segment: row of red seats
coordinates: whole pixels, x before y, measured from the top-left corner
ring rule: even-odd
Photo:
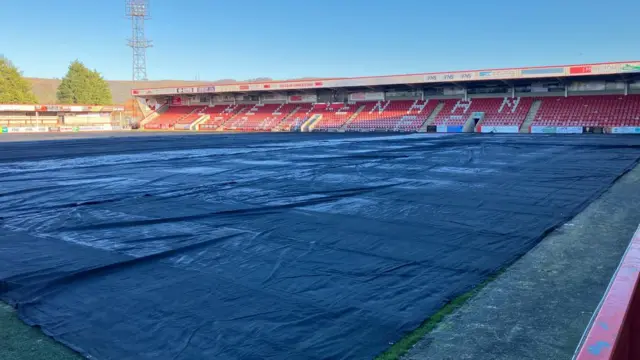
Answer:
[[[329,104],[323,103],[318,103],[313,106],[311,113],[315,115],[316,114],[322,115],[322,118],[314,125],[314,129],[325,130],[338,129],[344,125],[354,114],[361,105],[355,104],[333,103]]]
[[[145,125],[145,129],[171,129],[182,119],[190,116],[191,114],[200,110],[203,110],[207,107],[201,106],[176,106],[172,107],[169,107],[166,112],[163,113]]]
[[[530,110],[533,103],[534,99],[529,97],[518,97],[514,98],[507,97],[496,99],[473,99],[472,112],[484,112],[484,118],[481,124],[488,126],[516,126],[520,127],[525,120]]]
[[[290,114],[290,115],[281,122],[275,128],[281,131],[289,131],[298,130],[306,120],[308,120],[312,111],[314,107],[312,103],[300,103]]]
[[[463,125],[474,112],[484,112],[483,126],[521,126],[536,99],[531,97],[507,98],[474,98],[466,100],[457,99],[435,100],[399,100],[360,102],[352,104],[337,103],[333,104],[320,103],[316,104],[305,103],[299,104],[250,104],[203,106],[173,106],[144,127],[148,129],[172,129],[176,124],[185,125],[191,124],[203,115],[210,115],[209,120],[202,124],[201,129],[216,129],[222,127],[226,129],[244,131],[269,131],[273,129],[284,131],[296,130],[313,115],[322,115],[321,119],[314,125],[314,129],[325,130],[340,128],[361,109],[348,126],[349,131],[416,131],[433,112],[440,102],[444,105],[434,120],[434,125]],[[640,126],[640,95],[621,96],[617,95],[605,95],[601,96],[561,97],[549,97],[539,98],[541,105],[531,125],[540,126],[592,126],[603,127],[626,126]]]
[[[234,119],[225,124],[224,128],[228,130],[251,131],[268,131],[272,129],[276,126],[295,109],[297,108],[297,104],[256,104],[234,117]]]
[[[596,96],[558,97],[547,97],[543,98],[539,109],[532,124],[534,126],[578,126],[603,127],[640,126],[640,95],[630,95],[626,96],[614,95]]]
[[[484,118],[482,124],[488,126],[519,126],[524,122],[533,102],[533,98],[523,98],[519,97],[515,98],[503,97],[505,98],[476,98],[464,100],[462,99],[450,99],[444,100],[444,106],[434,121],[434,125],[464,125],[474,112],[480,112],[484,113]]]
[[[468,100],[452,99],[448,99],[443,101],[444,105],[439,114],[435,117],[434,122],[435,125],[463,125],[467,120],[471,114],[470,109],[472,102]]]
[[[439,104],[437,100],[397,100],[382,101],[365,103],[363,109],[353,121],[348,126],[349,130],[362,131],[417,131]]]
[[[199,127],[203,130],[215,130],[219,128],[225,124],[228,120],[237,115],[250,109],[253,105],[240,104],[236,105],[216,105],[208,109],[205,113],[209,115],[209,119],[202,123]]]

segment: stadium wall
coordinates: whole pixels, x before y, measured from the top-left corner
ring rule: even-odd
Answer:
[[[640,359],[640,308],[640,225],[633,237],[607,290],[591,321],[575,354],[574,360],[627,360]]]

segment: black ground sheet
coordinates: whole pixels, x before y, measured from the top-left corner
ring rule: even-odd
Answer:
[[[640,159],[640,137],[593,136],[391,136],[275,134],[125,138],[23,143],[0,143],[0,298],[16,306],[22,319],[83,354],[102,359],[371,359],[409,332],[453,298],[464,293],[533,247],[550,229],[570,219]]]

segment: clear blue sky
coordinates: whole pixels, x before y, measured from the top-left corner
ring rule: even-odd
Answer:
[[[148,74],[150,79],[215,80],[223,78],[243,79],[261,77],[281,79],[308,76],[326,77],[374,75],[536,65],[546,65],[640,59],[640,0],[510,0],[392,0],[228,0],[151,0],[152,19],[147,24],[147,33],[156,46],[148,51]],[[125,46],[131,31],[124,13],[124,0],[26,0],[22,1],[0,0],[0,53],[12,60],[29,77],[62,77],[70,61],[76,58],[101,72],[108,80],[131,79],[131,50]]]

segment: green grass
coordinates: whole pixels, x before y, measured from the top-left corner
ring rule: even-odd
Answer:
[[[478,293],[484,287],[499,276],[503,272],[500,271],[488,279],[472,290],[459,296],[448,303],[436,313],[425,321],[415,330],[390,347],[388,350],[376,357],[376,360],[398,360],[410,350],[413,346],[430,332],[446,317],[461,307],[470,299]]]
[[[5,360],[72,360],[83,359],[83,357],[47,336],[37,328],[28,326],[21,321],[14,310],[10,306],[0,302],[0,359]]]

